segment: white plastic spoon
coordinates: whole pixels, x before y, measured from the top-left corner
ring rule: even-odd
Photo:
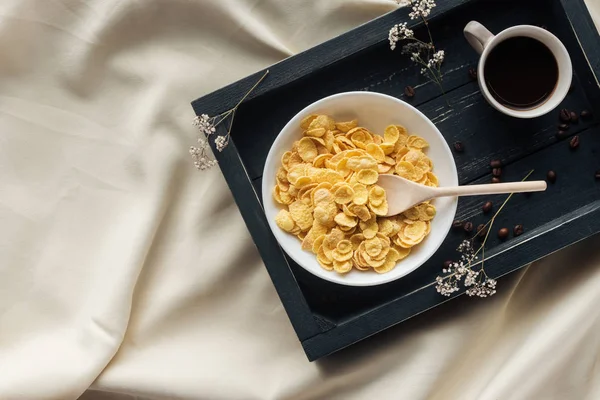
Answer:
[[[532,181],[505,183],[474,185],[447,187],[432,187],[418,184],[398,176],[386,174],[380,174],[377,184],[385,190],[388,204],[388,209],[387,216],[391,216],[399,214],[408,209],[425,201],[440,197],[494,194],[513,193],[543,191],[548,187],[545,181]]]

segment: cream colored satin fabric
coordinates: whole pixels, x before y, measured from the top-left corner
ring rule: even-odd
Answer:
[[[365,399],[600,399],[600,238],[591,239],[499,281],[499,294],[488,300],[460,298],[324,360],[308,363],[219,170],[194,171],[186,149],[195,142],[189,101],[396,8],[392,0],[2,0],[0,8],[0,399],[75,399],[91,387],[82,399]],[[600,4],[595,0],[588,4],[597,17]]]

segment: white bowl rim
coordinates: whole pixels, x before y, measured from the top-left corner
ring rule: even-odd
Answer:
[[[267,170],[270,165],[269,160],[273,160],[273,152],[278,148],[277,143],[283,139],[281,133],[289,129],[291,125],[295,125],[299,123],[300,117],[307,113],[309,109],[315,108],[323,103],[339,97],[354,95],[369,97],[371,96],[383,98],[399,103],[415,112],[424,122],[430,126],[435,134],[439,136],[442,141],[446,145],[442,147],[451,163],[446,167],[451,167],[453,173],[454,183],[458,186],[458,174],[453,155],[447,142],[441,133],[429,118],[413,106],[395,97],[380,93],[363,91],[350,91],[330,95],[308,105],[294,115],[281,130],[273,142],[268,153],[263,170],[263,177],[267,172]],[[302,262],[295,257],[293,251],[288,251],[277,236],[280,234],[287,234],[279,229],[275,222],[267,217],[267,222],[281,249],[301,267],[308,272],[317,277],[330,282],[347,286],[359,287],[376,286],[388,283],[401,278],[413,272],[427,262],[443,243],[449,232],[453,221],[449,220],[446,227],[441,227],[446,232],[439,241],[432,249],[429,254],[421,263],[417,263],[413,268],[406,270],[403,274],[394,276],[387,274],[376,275],[381,278],[375,282],[355,282],[343,281],[343,275],[339,275],[329,270],[319,269],[320,274],[304,266]],[[271,196],[272,188],[266,186],[266,180],[263,179],[261,187],[263,202],[264,203],[265,196]],[[456,214],[458,199],[455,197],[451,203],[448,212],[454,216]],[[266,215],[264,204],[263,205],[263,211]]]

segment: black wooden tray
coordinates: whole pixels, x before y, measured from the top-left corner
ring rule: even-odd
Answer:
[[[271,144],[283,126],[300,110],[316,100],[335,93],[357,90],[382,92],[408,101],[427,115],[436,125],[450,144],[460,139],[465,145],[465,152],[455,156],[461,184],[490,182],[489,161],[501,159],[504,166],[503,180],[518,181],[531,169],[536,170],[530,179],[544,179],[548,170],[555,170],[559,179],[544,193],[515,195],[496,221],[496,227],[524,224],[526,234],[501,242],[491,235],[486,251],[486,272],[493,277],[500,277],[546,255],[600,232],[600,181],[594,179],[594,172],[600,169],[600,90],[596,76],[600,78],[600,38],[582,0],[536,0],[528,1],[440,0],[430,19],[430,26],[438,47],[447,51],[443,68],[446,98],[440,96],[439,89],[421,78],[418,69],[398,51],[391,52],[387,41],[388,30],[393,24],[406,21],[412,24],[417,36],[424,35],[423,26],[409,21],[406,10],[397,10],[312,49],[272,66],[267,77],[238,109],[232,132],[232,143],[221,153],[215,151],[220,166],[308,358],[314,360],[334,352],[462,294],[458,292],[448,299],[436,293],[434,281],[444,260],[456,257],[455,248],[465,236],[459,232],[451,233],[436,254],[424,265],[404,278],[382,286],[360,288],[341,286],[316,278],[297,265],[281,250],[269,228],[260,201],[261,173]],[[471,20],[479,20],[494,33],[519,23],[546,27],[563,41],[571,56],[574,70],[573,88],[561,106],[578,111],[590,109],[594,117],[572,125],[568,133],[580,136],[581,146],[571,151],[566,140],[556,139],[558,111],[536,119],[522,120],[507,117],[492,109],[481,96],[477,84],[470,79],[468,69],[476,66],[478,57],[463,38],[462,29]],[[233,107],[264,72],[260,72],[192,102],[195,113],[215,115]],[[481,213],[481,201],[490,199],[498,204],[503,198],[461,198],[456,218],[472,221],[475,225],[488,220]],[[405,85],[416,86],[417,94],[413,99],[404,99]]]

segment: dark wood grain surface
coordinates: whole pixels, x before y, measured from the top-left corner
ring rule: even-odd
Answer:
[[[285,124],[301,109],[320,98],[336,93],[355,90],[381,92],[409,101],[427,115],[438,127],[449,144],[459,140],[465,144],[465,153],[455,154],[461,184],[490,182],[489,161],[496,158],[504,163],[503,180],[519,181],[531,170],[535,170],[530,179],[544,179],[548,170],[555,170],[559,179],[544,193],[516,194],[497,219],[494,230],[523,223],[526,234],[502,242],[493,234],[488,242],[486,270],[490,276],[499,277],[537,259],[600,231],[600,181],[594,180],[594,172],[600,169],[600,91],[594,72],[600,72],[600,39],[581,0],[486,1],[482,0],[459,1],[440,1],[431,25],[436,44],[448,54],[443,68],[445,93],[443,97],[438,88],[419,76],[418,69],[397,51],[392,53],[387,43],[387,30],[393,24],[407,19],[405,10],[396,11],[326,43],[272,67],[269,76],[239,109],[233,128],[233,143],[221,153],[216,153],[225,177],[308,357],[313,360],[342,348],[448,300],[435,291],[433,280],[440,272],[443,261],[456,256],[455,247],[467,236],[462,232],[451,232],[436,254],[424,265],[403,279],[378,287],[356,288],[337,285],[315,277],[291,261],[279,247],[267,224],[260,202],[261,174],[271,143]],[[482,22],[493,32],[518,24],[545,26],[562,40],[571,55],[574,68],[573,89],[561,106],[577,111],[592,110],[595,117],[571,125],[567,136],[579,135],[581,146],[575,150],[569,149],[568,138],[556,139],[558,110],[540,118],[523,121],[499,114],[486,103],[467,71],[477,64],[477,55],[463,38],[462,27],[472,19]],[[231,107],[258,78],[257,74],[194,102],[195,113],[216,113]],[[490,199],[497,207],[505,196],[460,198],[457,218],[471,220],[475,225],[488,221],[481,211],[482,202]],[[404,99],[405,85],[415,86],[417,93],[413,99]],[[416,36],[424,35],[423,27],[416,25]]]

